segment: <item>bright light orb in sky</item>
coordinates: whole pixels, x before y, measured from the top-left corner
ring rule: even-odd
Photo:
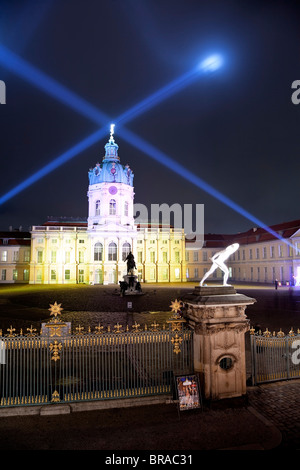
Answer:
[[[216,54],[214,55],[212,55],[203,60],[199,65],[199,69],[205,71],[210,71],[208,72],[214,71],[221,67],[223,64],[223,59],[220,55]]]

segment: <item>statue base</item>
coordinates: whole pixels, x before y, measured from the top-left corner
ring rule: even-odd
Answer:
[[[127,274],[123,276],[124,281],[120,282],[121,295],[143,295],[142,289],[137,276],[132,274]]]
[[[194,370],[199,373],[205,399],[216,400],[242,396],[246,394],[246,367],[245,344],[245,334],[249,329],[249,321],[245,313],[247,306],[254,304],[256,300],[236,292],[233,286],[198,286],[191,292],[183,296],[182,300],[185,306],[184,316],[190,328],[194,329]]]

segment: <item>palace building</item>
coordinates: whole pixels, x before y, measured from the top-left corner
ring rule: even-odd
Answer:
[[[137,223],[134,218],[134,174],[130,167],[121,163],[118,153],[118,146],[114,139],[114,129],[112,124],[110,137],[105,147],[105,154],[102,161],[88,171],[88,217],[83,220],[65,217],[50,218],[42,225],[33,225],[31,232],[24,232],[20,229],[0,233],[0,283],[60,284],[118,284],[127,272],[126,258],[130,250],[134,255],[136,266],[136,273],[139,281],[147,283],[200,281],[211,265],[210,259],[214,254],[232,243],[239,243],[239,250],[231,256],[227,262],[232,282],[272,283],[276,280],[286,285],[300,282],[300,220],[285,223],[272,226],[272,231],[278,233],[280,240],[262,228],[253,228],[246,232],[232,235],[208,234],[204,235],[204,244],[200,244],[187,238],[183,230],[157,223]],[[220,281],[223,273],[218,269],[209,281]]]
[[[130,251],[134,254],[138,279],[142,282],[161,282],[186,281],[185,250],[185,236],[182,229],[175,229],[157,224],[135,224],[134,215],[134,189],[133,184],[134,174],[128,164],[122,166],[118,153],[118,146],[114,139],[112,125],[110,138],[105,147],[105,154],[101,163],[97,163],[88,173],[89,183],[87,195],[88,199],[88,220],[78,221],[63,219],[51,220],[40,226],[33,226],[31,231],[30,284],[49,283],[67,284],[72,283],[101,284],[118,284],[127,272],[126,257]]]

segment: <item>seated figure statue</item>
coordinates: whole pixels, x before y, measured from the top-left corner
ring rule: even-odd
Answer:
[[[207,271],[200,282],[200,286],[202,286],[204,281],[219,267],[224,273],[223,282],[224,287],[230,285],[228,284],[227,283],[229,275],[229,271],[227,267],[224,262],[228,257],[236,251],[237,251],[239,247],[239,243],[235,243],[231,245],[217,253],[211,258],[212,262],[212,265],[208,272]]]

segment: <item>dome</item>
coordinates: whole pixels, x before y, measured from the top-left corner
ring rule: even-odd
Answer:
[[[111,183],[123,183],[128,185],[133,186],[133,180],[134,174],[127,163],[125,166],[120,163],[120,159],[118,155],[118,146],[115,141],[113,136],[114,130],[114,126],[112,123],[111,128],[110,138],[105,147],[105,155],[103,158],[102,163],[97,163],[94,168],[89,169],[89,183],[90,185],[102,183],[106,182]]]

